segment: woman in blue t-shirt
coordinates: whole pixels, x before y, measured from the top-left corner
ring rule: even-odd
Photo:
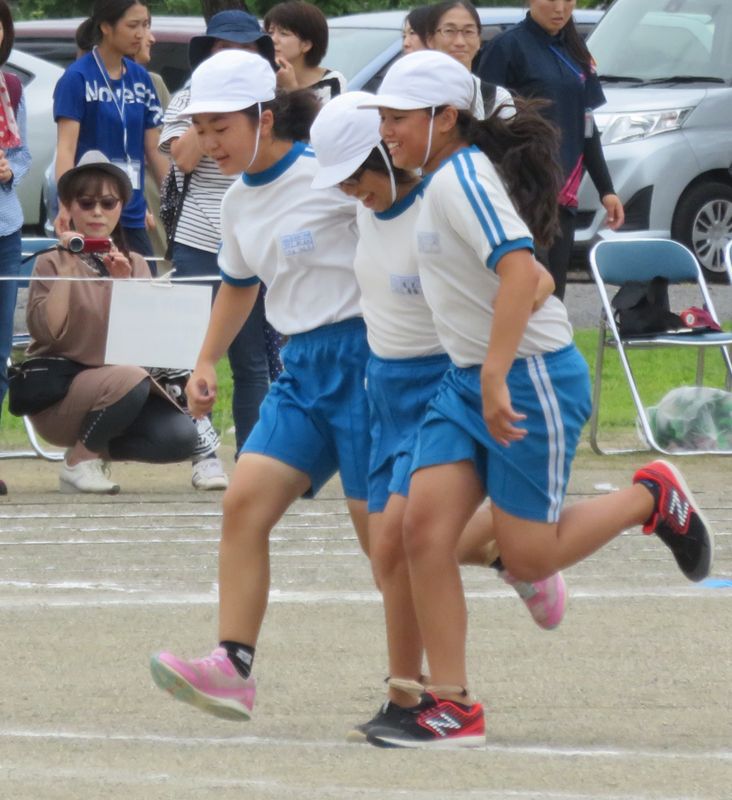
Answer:
[[[564,183],[559,195],[561,235],[557,236],[553,245],[540,256],[554,277],[557,297],[563,298],[573,243],[578,202],[577,195],[584,169],[588,171],[607,213],[607,226],[614,230],[622,226],[624,219],[623,205],[615,193],[602,150],[599,134],[592,115],[592,110],[606,102],[590,53],[576,29],[572,17],[577,0],[529,0],[529,11],[523,21],[486,44],[478,69],[478,74],[482,80],[503,86],[524,97],[541,98],[550,102],[543,113],[561,130],[560,158]]]
[[[143,43],[149,21],[148,7],[137,0],[96,0],[89,21],[89,38],[94,44],[92,51],[71,64],[57,83],[54,94],[54,117],[58,125],[57,138],[56,179],[73,167],[82,153],[92,149],[100,150],[115,164],[125,170],[133,184],[133,194],[122,215],[122,226],[129,250],[152,256],[152,249],[146,229],[146,206],[143,191],[146,159],[159,183],[167,172],[168,162],[157,150],[162,115],[159,100],[148,72],[133,60]],[[63,231],[68,225],[68,210],[60,209],[56,230]]]

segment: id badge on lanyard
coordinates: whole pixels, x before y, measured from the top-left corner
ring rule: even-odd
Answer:
[[[122,125],[123,145],[125,160],[112,159],[111,163],[125,171],[131,182],[133,190],[139,190],[141,186],[141,164],[139,160],[130,158],[128,151],[128,135],[126,123],[125,102],[124,71],[121,80],[121,102],[119,102],[113,89],[105,66],[98,55],[96,46],[92,52],[98,68],[110,93],[111,98],[119,115]]]

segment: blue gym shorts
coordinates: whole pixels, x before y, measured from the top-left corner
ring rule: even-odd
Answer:
[[[370,513],[383,511],[391,494],[407,496],[410,482],[412,460],[417,433],[422,422],[429,402],[434,396],[450,364],[447,354],[403,359],[384,359],[372,353],[367,364],[367,393],[370,413],[371,445],[368,479],[368,509]]]
[[[591,403],[589,371],[585,361],[573,344],[557,351],[514,361],[507,378],[513,409],[528,418],[516,424],[529,432],[524,438],[505,447],[497,443],[488,432],[482,414],[480,367],[460,368],[453,366],[448,370],[436,395],[431,402],[419,434],[412,466],[413,472],[421,468],[467,460],[472,461],[491,501],[508,513],[527,520],[554,523],[558,521],[564,498],[571,465],[582,429],[590,415]]]
[[[241,453],[259,453],[276,459],[308,475],[312,484],[305,497],[313,497],[338,470],[346,498],[361,500],[368,499],[367,481],[370,444],[367,402],[365,388],[365,370],[369,352],[364,321],[360,318],[352,318],[291,336],[281,353],[284,370],[270,388],[260,407],[259,419],[241,449]]]

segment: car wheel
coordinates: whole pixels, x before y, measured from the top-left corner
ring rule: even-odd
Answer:
[[[711,181],[694,187],[681,198],[676,210],[672,226],[672,237],[685,244],[692,250],[699,261],[707,278],[718,280],[725,274],[724,257],[724,249],[728,241],[732,240],[732,186],[718,181]]]

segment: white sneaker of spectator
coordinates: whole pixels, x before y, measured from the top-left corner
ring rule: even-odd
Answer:
[[[120,490],[120,486],[110,480],[107,475],[108,469],[101,459],[84,460],[71,467],[64,458],[59,476],[59,488],[61,493],[80,493],[117,494]]]
[[[193,487],[199,490],[225,490],[228,486],[228,479],[221,460],[217,457],[207,457],[193,463],[192,478],[192,483]]]

